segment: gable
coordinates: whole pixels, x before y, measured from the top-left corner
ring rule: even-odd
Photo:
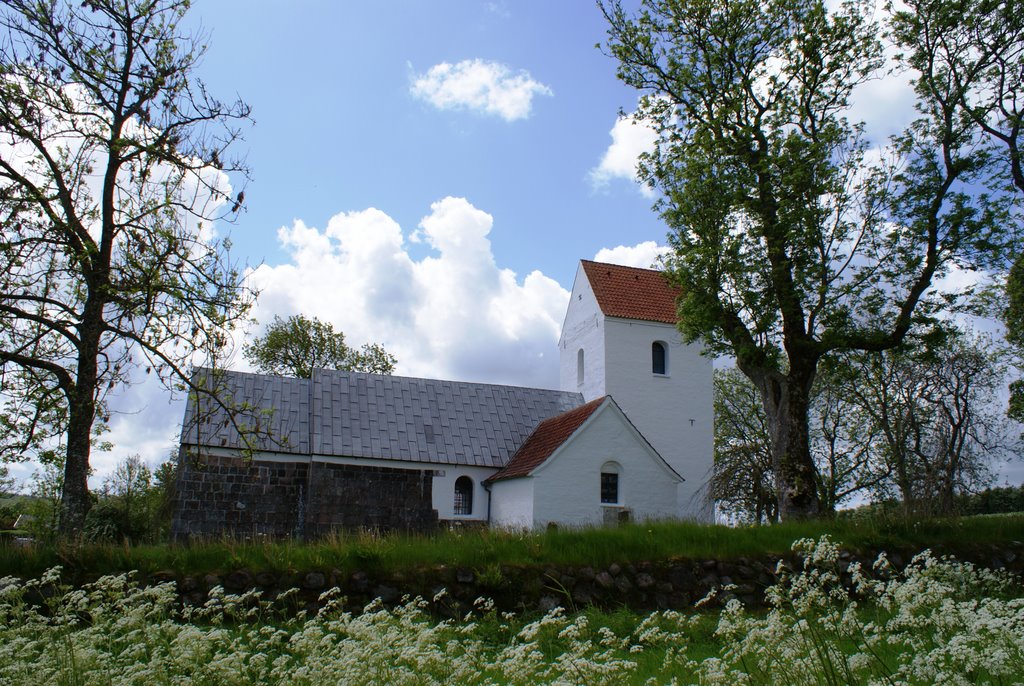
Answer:
[[[678,482],[685,481],[664,459],[650,443],[636,428],[615,402],[611,396],[604,396],[545,421],[539,425],[505,467],[486,481],[491,482],[528,476],[544,469],[563,448],[567,449],[574,439],[593,423],[601,421],[600,415],[613,415],[627,427],[633,441],[672,479]]]
[[[227,371],[217,377],[230,407],[250,406],[236,421],[248,426],[260,422],[260,432],[250,439],[255,450],[288,454],[367,458],[488,467],[503,467],[540,422],[584,403],[581,394],[542,389],[413,378],[331,370],[316,370],[312,379],[298,379]],[[244,449],[245,443],[230,420],[229,411],[205,399],[201,402],[189,397],[182,433],[183,445]]]
[[[656,322],[675,325],[678,319],[676,303],[680,290],[671,286],[660,271],[581,260],[581,265],[604,316]]]

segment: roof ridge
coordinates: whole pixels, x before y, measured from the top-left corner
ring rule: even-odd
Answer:
[[[324,368],[315,368],[312,372],[340,375],[375,377],[398,380],[473,386],[536,391],[574,395],[578,392],[534,386],[527,386],[511,384],[502,384],[490,382],[470,381],[411,376],[392,374],[385,374]],[[266,379],[282,379],[301,382],[308,382],[314,380],[310,377],[299,377],[230,369],[214,370],[219,373]],[[192,373],[210,372],[209,367],[195,367]]]
[[[663,274],[665,270],[648,268],[631,265],[624,265],[616,263],[582,259],[579,261],[601,267],[607,266],[622,269],[628,269]]]

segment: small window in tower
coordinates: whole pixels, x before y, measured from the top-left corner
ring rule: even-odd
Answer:
[[[454,515],[472,515],[473,488],[473,482],[468,476],[461,476],[455,481],[454,498]]]
[[[581,386],[584,382],[584,351],[582,348],[578,350],[577,359],[577,384]]]
[[[659,340],[652,343],[652,373],[660,375],[667,375],[667,349],[665,344]]]
[[[620,468],[618,464],[614,462],[607,462],[602,466],[600,476],[600,495],[602,504],[620,504],[619,496]]]

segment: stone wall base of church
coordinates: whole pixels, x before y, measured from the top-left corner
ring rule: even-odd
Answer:
[[[313,461],[289,462],[210,455],[190,455],[183,450],[180,459],[171,536],[176,540],[228,537],[235,538],[280,538],[317,539],[336,531],[356,530],[426,532],[436,529],[438,518],[432,504],[432,471],[334,464]]]

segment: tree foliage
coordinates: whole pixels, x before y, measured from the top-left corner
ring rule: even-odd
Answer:
[[[1021,129],[1024,122],[1024,94],[1021,81],[1024,74],[1024,7],[1020,3],[991,0],[977,2],[942,0],[909,0],[894,19],[895,35],[902,45],[909,46],[908,59],[921,74],[920,84],[957,102],[965,116],[983,131],[992,148],[990,154],[1004,158],[1007,162],[1008,180],[1018,193],[1024,193],[1024,162],[1021,149]],[[1024,349],[1024,259],[1019,250],[1007,277],[1004,317],[1009,343]],[[1009,416],[1017,421],[1024,421],[1024,381],[1018,380],[1011,384]],[[1019,222],[1013,227],[1019,231]]]
[[[15,484],[15,479],[10,475],[9,468],[4,465],[0,465],[0,497],[4,496],[13,491]]]
[[[229,174],[245,179],[245,165],[227,156],[250,112],[242,101],[225,103],[213,98],[194,74],[205,48],[202,36],[186,35],[178,25],[189,6],[188,0],[8,0],[0,11],[0,217],[4,227],[0,248],[0,394],[4,403],[1,448],[17,458],[56,440],[66,454],[60,525],[66,534],[81,529],[90,501],[87,482],[91,443],[108,418],[107,394],[131,381],[136,370],[156,375],[168,385],[187,383],[194,360],[212,366],[252,298],[215,231],[215,222],[237,213],[245,196],[230,192]]]
[[[702,340],[711,354],[729,354],[758,390],[769,425],[780,514],[783,518],[812,516],[820,512],[819,476],[810,447],[808,418],[814,381],[822,361],[846,351],[883,351],[914,337],[923,343],[938,323],[933,315],[965,293],[938,292],[934,284],[953,267],[1003,269],[1017,225],[1011,218],[1006,156],[998,156],[982,119],[998,126],[1005,118],[994,104],[984,113],[970,109],[990,72],[956,73],[929,60],[953,26],[947,22],[920,41],[903,15],[890,10],[876,23],[874,3],[851,1],[830,12],[822,0],[644,0],[635,15],[613,0],[601,4],[609,25],[608,49],[619,62],[618,77],[643,92],[637,115],[658,128],[658,145],[640,164],[640,176],[661,194],[656,207],[670,228],[667,273],[684,293],[679,303],[680,328],[687,341]],[[881,38],[888,30],[903,50],[896,66],[910,73],[917,96],[918,117],[875,156],[861,124],[849,120],[855,88],[887,70]],[[951,18],[957,2],[927,0],[913,18],[936,6]],[[995,27],[999,8],[985,2],[978,20]],[[984,33],[963,37],[977,46]],[[1021,71],[1005,72],[1017,84]],[[1005,41],[1019,49],[1016,33]]]
[[[1024,351],[1024,254],[1014,262],[1009,272],[1006,286],[1007,298],[1004,314],[1004,321],[1006,328],[1008,342],[1019,351]],[[1010,394],[1008,412],[1008,416],[1018,422],[1024,423],[1024,379],[1017,379],[1011,382],[1009,390]]]
[[[332,324],[300,315],[295,315],[283,320],[276,316],[261,336],[243,346],[243,355],[263,373],[304,378],[311,378],[314,369],[331,369],[386,374],[392,374],[398,360],[378,344],[367,344],[357,350],[347,346],[343,332],[335,331]]]

